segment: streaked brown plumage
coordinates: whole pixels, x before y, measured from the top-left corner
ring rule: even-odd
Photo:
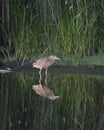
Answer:
[[[41,58],[37,60],[33,63],[33,67],[40,69],[40,72],[39,72],[41,75],[41,71],[43,68],[46,69],[47,72],[48,67],[52,65],[53,64],[55,60],[60,60],[60,58],[56,57],[58,56],[52,55],[50,56]]]
[[[50,89],[45,85],[40,84],[38,85],[33,85],[32,89],[39,95],[43,97],[47,98],[51,100],[55,100],[55,99],[59,98],[59,96],[55,96],[52,90]]]

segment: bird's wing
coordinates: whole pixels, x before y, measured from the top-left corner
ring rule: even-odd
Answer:
[[[46,57],[42,57],[44,58],[41,58],[37,60],[36,61],[35,63],[43,66],[46,65],[47,61],[48,63],[48,58]]]

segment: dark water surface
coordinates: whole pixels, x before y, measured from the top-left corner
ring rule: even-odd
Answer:
[[[37,71],[33,71],[35,72],[33,73],[27,72],[29,73],[16,72],[5,74],[0,74],[0,130],[104,130],[104,77],[102,76],[94,76],[74,74],[61,74],[61,72],[53,73],[48,73],[48,76],[46,82],[45,79],[44,72],[43,74],[42,85],[44,81],[44,83],[43,87],[40,83],[39,79],[39,75]],[[42,87],[42,93],[47,95],[42,97],[39,95],[32,89],[33,85],[38,85],[41,89]],[[60,97],[54,100],[50,99],[49,99],[52,94],[55,96],[59,96]],[[45,91],[49,91],[50,92],[45,92]]]

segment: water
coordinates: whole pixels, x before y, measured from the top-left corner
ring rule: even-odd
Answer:
[[[20,72],[16,72],[5,74],[1,74],[0,77],[0,98],[1,96],[0,103],[0,130],[56,130],[104,130],[104,77],[102,76],[93,76],[77,74],[61,74],[61,72],[52,73],[48,73],[48,76],[46,81],[45,77],[43,72],[43,77],[42,81],[39,81],[39,75],[37,71],[32,72],[34,73],[28,72],[23,72],[25,73]],[[59,96],[60,97],[54,100],[49,99],[49,97],[45,96],[41,96],[36,93],[33,89],[33,85],[42,85],[40,84],[44,85],[49,88],[49,91],[53,92],[55,96]]]

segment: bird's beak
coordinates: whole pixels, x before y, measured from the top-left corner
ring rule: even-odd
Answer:
[[[49,97],[50,100],[54,100],[58,98],[60,98],[60,96],[53,96]]]
[[[59,60],[61,59],[57,57],[54,59]]]

